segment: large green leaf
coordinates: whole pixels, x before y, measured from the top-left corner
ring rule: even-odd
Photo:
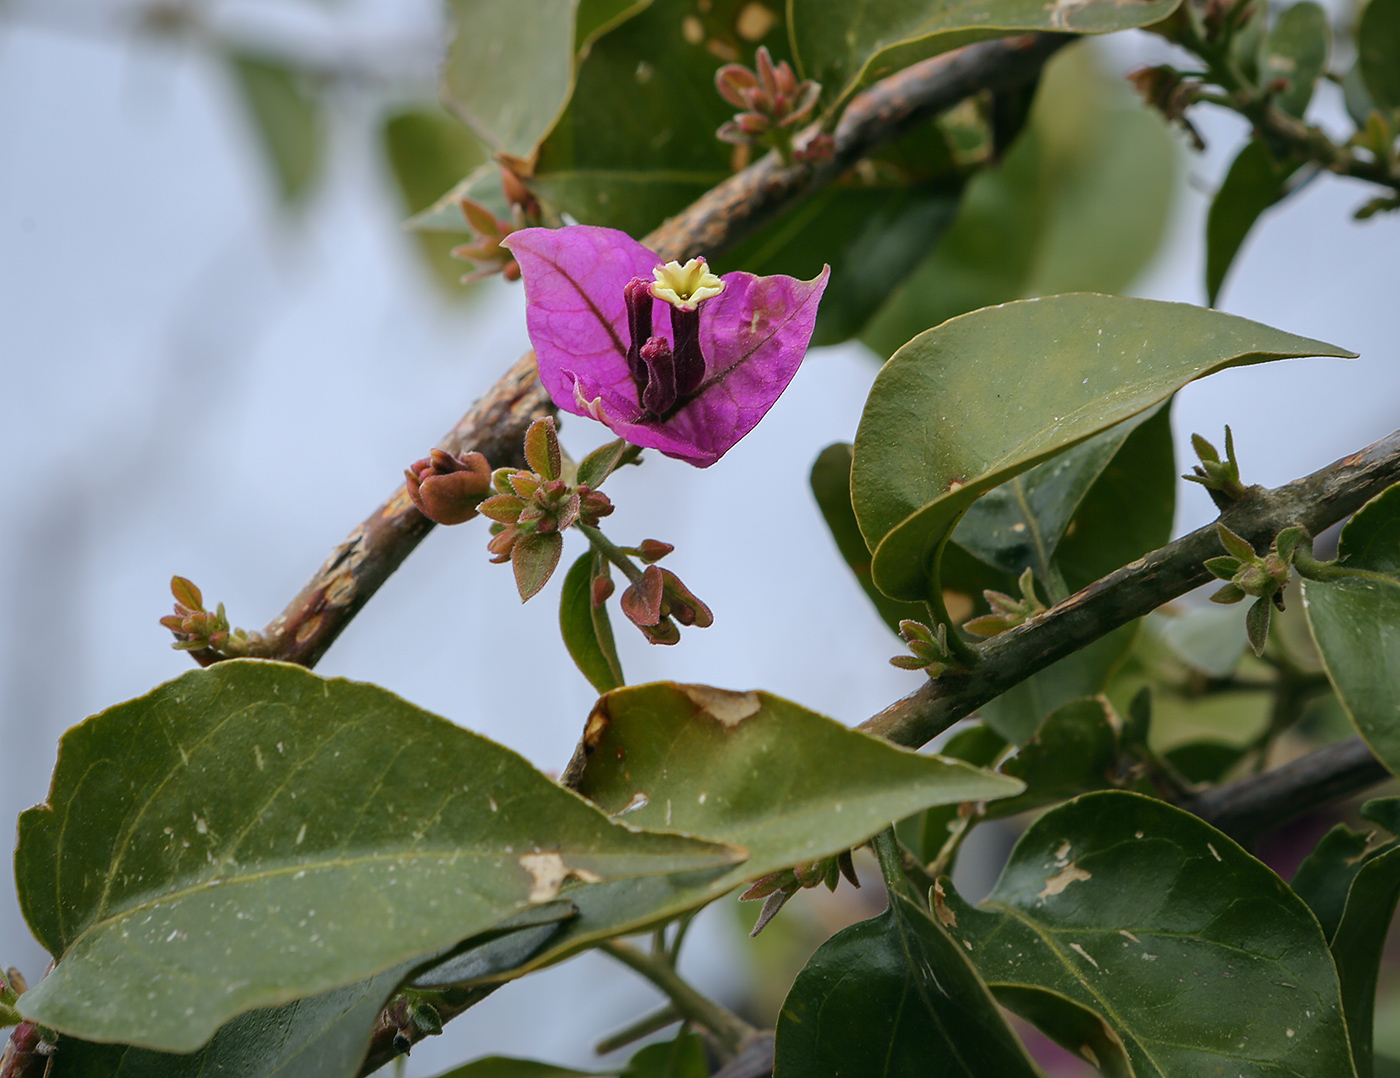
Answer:
[[[1074,291],[1117,292],[1127,287],[1157,250],[1174,197],[1179,156],[1164,122],[1128,95],[1120,80],[1102,70],[1089,49],[1076,45],[1057,54],[1044,70],[1029,120],[998,167],[981,169],[969,182],[957,217],[937,247],[892,295],[863,332],[862,340],[886,357],[920,332],[973,309],[1031,296]]]
[[[1071,701],[1048,714],[1033,738],[1003,765],[1002,771],[1027,783],[1025,792],[1015,797],[988,803],[987,818],[1007,816],[1068,799],[1083,793],[1112,786],[1119,755],[1119,739],[1115,716],[1102,696]]]
[[[1303,581],[1304,608],[1329,679],[1349,717],[1377,757],[1394,772],[1400,767],[1400,608],[1400,556],[1392,539],[1400,527],[1400,485],[1393,486],[1366,504],[1343,529],[1339,544],[1339,562],[1343,568],[1367,571],[1380,576]]]
[[[710,1072],[704,1044],[698,1034],[683,1030],[675,1039],[647,1045],[634,1053],[621,1074],[621,1078],[708,1078]]]
[[[1325,69],[1330,45],[1330,26],[1325,10],[1312,0],[1301,0],[1282,11],[1264,41],[1259,58],[1260,82],[1267,87],[1281,81],[1286,85],[1272,100],[1277,106],[1294,116],[1301,117],[1311,99],[1317,80]]]
[[[1370,0],[1363,11],[1356,35],[1359,70],[1372,102],[1383,111],[1400,109],[1400,0]]]
[[[1158,404],[1188,382],[1221,369],[1282,357],[1313,355],[1350,356],[1354,353],[1221,313],[1180,304],[1077,293],[1013,303],[960,316],[915,338],[885,364],[871,389],[856,439],[851,481],[853,508],[867,543],[874,551],[871,574],[878,588],[893,597],[916,601],[930,593],[934,555],[968,507],[983,493],[1089,437]]]
[[[989,985],[1033,985],[1063,994],[1102,1015],[1122,1039],[1138,1075],[1147,1078],[1245,1074],[1258,1078],[1340,1078],[1355,1076],[1335,971],[1319,926],[1307,908],[1273,873],[1226,837],[1193,816],[1151,798],[1115,791],[1089,794],[1044,814],[1023,834],[990,897],[978,908],[949,893],[943,919]]]
[[[1288,181],[1298,169],[1297,163],[1277,161],[1265,143],[1256,139],[1248,142],[1237,156],[1215,196],[1207,217],[1206,242],[1206,285],[1209,304],[1214,305],[1232,263],[1253,225],[1264,212],[1284,198],[1288,192]]]
[[[778,1021],[774,1078],[831,1078],[872,1075],[893,1078],[1029,1078],[1043,1075],[1009,1027],[964,952],[926,912],[898,890],[891,891],[889,909],[876,917],[845,928],[825,942],[798,976],[787,997]]]
[[[360,1069],[373,1027],[383,1006],[408,968],[405,964],[361,983],[277,1007],[246,1012],[222,1027],[209,1044],[191,1054],[163,1053],[116,1044],[96,1044],[64,1036],[50,1078],[205,1078],[208,1074],[226,1078],[354,1078]]]
[[[286,202],[297,202],[306,195],[321,166],[325,145],[325,122],[321,100],[304,73],[270,57],[246,52],[234,52],[228,56],[240,91],[264,152],[277,180],[280,194]]]
[[[786,51],[780,18],[773,18],[763,38],[753,41],[738,32],[744,0],[719,0],[702,8],[673,0],[650,7],[596,41],[578,70],[577,90],[541,147],[530,187],[543,199],[582,223],[615,227],[641,237],[731,173],[733,147],[716,139],[715,130],[735,112],[714,90],[714,73],[724,58],[748,60],[759,42],[780,54]]]
[[[23,814],[15,866],[22,908],[37,937],[59,960],[54,971],[20,1000],[26,1017],[76,1036],[171,1051],[193,1051],[234,1015],[348,985],[483,931],[527,906],[554,899],[568,879],[604,880],[689,869],[723,872],[743,851],[620,827],[513,753],[373,686],[323,679],[295,665],[242,660],[191,673],[89,720],[65,734],[48,802]]]
[[[731,874],[728,886],[861,844],[893,821],[933,805],[992,799],[1019,793],[1022,783],[957,761],[916,753],[850,728],[764,692],[732,692],[704,686],[660,683],[618,690],[603,697],[590,720],[576,760],[583,760],[576,788],[602,808],[636,826],[667,829],[743,846],[751,857]]]
[[[1355,873],[1348,888],[1345,907],[1331,942],[1331,949],[1337,968],[1352,1046],[1359,1073],[1367,1076],[1373,1068],[1373,1033],[1376,990],[1385,941],[1400,895],[1400,845],[1390,842],[1367,857]],[[1393,809],[1398,799],[1391,798],[1383,802],[1370,801],[1362,809],[1364,815],[1375,816],[1378,808],[1385,806]]]
[[[1096,34],[1143,26],[1168,17],[1180,0],[1149,0],[1128,4],[1102,0],[1047,4],[1029,0],[892,0],[833,8],[822,0],[788,0],[794,50],[803,74],[822,83],[828,101],[839,101],[868,83],[927,58],[974,41],[1037,30]]]
[[[443,73],[443,96],[448,104],[486,145],[497,151],[528,158],[554,124],[573,92],[577,62],[600,35],[644,8],[651,0],[514,0],[509,4],[492,0],[450,0],[455,35]]]
[[[998,1003],[1030,1022],[1063,1047],[1091,1063],[1102,1078],[1135,1078],[1135,1071],[1121,1039],[1098,1013],[1058,993],[1037,987],[1024,985],[999,985],[993,991]]]

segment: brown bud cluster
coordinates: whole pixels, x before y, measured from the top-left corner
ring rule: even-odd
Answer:
[[[506,157],[501,168],[501,190],[511,213],[511,220],[502,219],[481,203],[464,197],[459,200],[459,207],[474,234],[471,242],[452,248],[451,256],[474,263],[475,268],[460,279],[464,284],[499,273],[509,281],[518,281],[521,275],[520,267],[509,251],[500,246],[501,241],[515,231],[540,222],[540,209],[537,201],[512,167],[524,169],[528,164],[516,158]]]
[[[718,129],[717,138],[733,144],[790,145],[792,131],[810,118],[820,94],[821,85],[811,80],[799,81],[786,61],[774,65],[766,46],[757,49],[755,71],[736,63],[724,65],[715,74],[717,90],[725,100],[742,111]]]
[[[705,629],[713,624],[713,615],[707,605],[692,593],[674,573],[653,564],[646,567],[639,580],[623,591],[620,602],[623,612],[653,644],[674,644],[679,642],[680,636],[676,623]]]
[[[798,890],[824,885],[833,893],[843,875],[856,889],[861,886],[854,867],[851,850],[846,850],[834,856],[804,863],[761,878],[753,883],[740,897],[740,901],[766,900],[750,935],[757,936]]]
[[[418,461],[405,471],[407,491],[415,506],[426,516],[437,524],[450,525],[463,523],[476,516],[480,502],[489,492],[491,484],[491,466],[480,453],[470,452],[460,457],[435,448],[428,457]]]
[[[1189,135],[1198,151],[1206,149],[1204,141],[1195,127],[1185,116],[1186,109],[1195,102],[1197,93],[1201,87],[1201,80],[1189,78],[1169,65],[1141,67],[1127,76],[1147,104],[1159,111],[1168,122],[1178,124]]]

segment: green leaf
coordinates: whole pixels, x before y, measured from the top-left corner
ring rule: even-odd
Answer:
[[[673,2],[652,5],[597,41],[579,67],[576,92],[542,146],[529,186],[540,198],[581,223],[610,226],[640,237],[732,173],[734,148],[716,139],[715,132],[734,112],[714,88],[714,73],[724,59],[751,62],[755,46],[765,43],[779,59],[787,51],[777,3],[765,7],[774,17],[763,38],[754,41],[739,34],[740,13],[749,0],[718,0],[703,7]]]
[[[565,578],[561,594],[560,623],[562,636],[569,652],[579,669],[599,693],[606,693],[625,684],[605,604],[592,605],[592,583],[595,573],[595,554],[590,550],[575,561]]]
[[[1356,35],[1359,68],[1370,98],[1383,112],[1400,108],[1400,0],[1370,0],[1363,11]]]
[[[523,602],[527,601],[540,591],[552,576],[559,563],[563,546],[563,536],[558,531],[538,533],[532,532],[521,536],[511,550],[511,562],[518,591]]]
[[[1213,200],[1207,218],[1206,241],[1206,288],[1210,305],[1214,306],[1231,265],[1253,225],[1264,212],[1284,198],[1289,190],[1289,181],[1299,168],[1296,163],[1277,161],[1263,140],[1250,140],[1234,161]]]
[[[885,364],[871,389],[856,439],[851,478],[852,503],[863,535],[874,551],[871,576],[883,593],[907,600],[923,599],[937,583],[933,558],[964,512],[981,494],[1104,429],[1153,407],[1190,381],[1224,368],[1291,356],[1316,355],[1351,356],[1350,352],[1213,311],[1158,301],[1080,294],[1013,303],[961,316],[915,338]]]
[[[1038,987],[1022,985],[1001,985],[992,990],[998,1003],[1030,1022],[1062,1047],[1093,1064],[1098,1073],[1106,1078],[1135,1078],[1135,1072],[1121,1039],[1099,1014],[1067,997]]]
[[[835,1078],[847,1075],[918,1075],[922,1078],[1026,1078],[1043,1075],[1006,1023],[964,952],[927,913],[898,890],[891,891],[889,908],[878,916],[843,929],[823,944],[798,976],[785,1001],[778,1021],[774,1078]]]
[[[960,805],[953,804],[933,807],[919,814],[899,822],[896,826],[896,834],[927,864],[932,863],[939,855],[959,817]],[[940,755],[965,761],[979,767],[991,767],[1007,748],[1006,740],[983,725],[974,725],[958,732],[940,749]]]
[[[1379,970],[1386,937],[1400,896],[1400,848],[1392,843],[1386,851],[1369,858],[1356,874],[1348,891],[1345,910],[1331,943],[1332,954],[1336,963],[1353,1051],[1359,1074],[1369,1074],[1372,1069],[1374,1013]]]
[[[1021,682],[979,709],[979,715],[988,726],[1009,741],[1023,746],[1033,737],[1046,716],[1070,702],[1100,693],[1133,647],[1139,631],[1137,623],[1130,623],[1104,635],[1085,647]]]
[[[835,184],[784,214],[779,220],[729,251],[716,264],[716,273],[738,268],[761,275],[784,274],[805,280],[816,276],[827,263],[832,273],[821,303],[811,345],[832,345],[859,334],[890,294],[920,263],[951,224],[958,207],[963,182],[955,175],[918,183],[883,175],[870,184],[855,182]],[[923,134],[930,140],[940,137],[931,124]]]
[[[812,466],[810,482],[816,500],[842,558],[887,625],[897,634],[900,621],[908,619],[920,620],[927,617],[927,611],[922,605],[890,599],[875,587],[870,577],[870,554],[860,533],[851,504],[849,487],[852,447],[846,443],[836,443],[823,450]]]
[[[788,0],[794,51],[803,74],[823,84],[825,97],[831,104],[844,99],[861,87],[926,58],[975,41],[1035,30],[1098,34],[1147,25],[1169,16],[1179,0],[1148,0],[1130,5],[1094,0],[1074,5],[1046,5],[1028,0],[887,0],[835,13],[823,0]]]
[[[647,6],[650,0],[518,0],[507,5],[491,0],[450,0],[450,10],[456,31],[443,73],[442,93],[448,105],[490,149],[527,159],[554,124],[573,93],[577,63],[597,38]]]
[[[1025,781],[1026,789],[1022,795],[987,804],[987,819],[1007,816],[1068,799],[1082,793],[1110,788],[1119,754],[1119,741],[1114,714],[1102,696],[1072,701],[1054,710],[1044,719],[1034,737],[1003,765],[1002,772]]]
[[[366,981],[273,1008],[255,1010],[241,1015],[224,1025],[207,1045],[192,1054],[163,1053],[124,1045],[98,1044],[64,1036],[50,1078],[203,1078],[212,1074],[224,1078],[353,1078],[360,1070],[375,1022],[411,962]]]
[[[686,1031],[679,1034],[675,1039],[645,1046],[633,1055],[622,1073],[620,1078],[707,1078],[710,1072],[703,1042],[696,1033]]]
[[[586,485],[595,490],[599,488],[619,465],[629,446],[625,440],[617,439],[589,453],[580,463],[577,470],[577,484]]]
[[[1177,472],[1169,403],[1163,406],[1135,428],[1083,498],[1054,554],[1067,589],[1072,593],[1170,541],[1175,514]]]
[[[1372,751],[1394,773],[1400,766],[1400,719],[1395,706],[1400,697],[1400,579],[1345,578],[1323,581],[1303,579],[1304,610],[1327,674],[1345,711]],[[1368,502],[1342,530],[1339,546],[1339,564],[1343,567],[1392,576],[1395,572],[1397,554],[1386,541],[1400,525],[1400,486],[1396,484]]]
[[[957,925],[950,930],[989,985],[1029,985],[1055,991],[1104,1016],[1124,1043],[1141,1078],[1194,1078],[1206,1074],[1341,1078],[1354,1075],[1338,983],[1322,933],[1307,907],[1270,871],[1227,837],[1181,810],[1135,794],[1113,791],[1088,794],[1044,814],[1023,834],[990,897],[975,909],[950,892],[946,901]]]
[[[972,505],[957,525],[952,538],[964,549],[1015,578],[1029,568],[1054,601],[1065,597],[1064,586],[1054,554],[1082,501],[1137,427],[1152,415],[1144,413],[1107,430],[991,490]],[[1125,515],[1121,504],[1117,506],[1119,521]]]
[[[1173,200],[1179,170],[1176,147],[1164,122],[1128,94],[1120,79],[1102,70],[1089,49],[1077,46],[1063,49],[1044,70],[1029,120],[998,167],[980,169],[968,184],[956,219],[936,248],[893,294],[862,333],[863,341],[886,357],[920,332],[970,310],[1031,296],[1074,291],[1117,292],[1128,286],[1158,248]]]
[[[273,168],[283,201],[297,203],[306,195],[321,166],[325,147],[325,123],[321,101],[302,72],[276,60],[254,53],[232,52],[228,57],[240,91],[268,160]]]
[[[521,1058],[493,1056],[480,1059],[437,1076],[437,1078],[594,1078],[606,1072],[586,1072]]]
[[[1226,773],[1240,761],[1247,751],[1245,747],[1218,740],[1199,740],[1186,743],[1171,749],[1164,754],[1165,759],[1190,783],[1216,783],[1222,780]],[[1242,626],[1240,626],[1240,640],[1244,639]]]
[[[616,825],[509,751],[372,686],[319,677],[295,665],[238,659],[191,673],[90,719],[64,735],[48,802],[22,814],[15,870],[23,911],[37,938],[60,960],[52,973],[22,997],[19,1009],[30,1019],[75,1036],[171,1051],[192,1051],[236,1014],[349,985],[480,933],[532,904],[553,900],[570,872],[604,880],[684,869],[720,871],[743,853],[677,837],[638,834]]]
[[[1301,0],[1282,11],[1264,41],[1260,55],[1260,83],[1266,87],[1281,79],[1286,81],[1286,87],[1273,98],[1273,103],[1292,116],[1302,117],[1310,101],[1318,79],[1325,69],[1330,45],[1330,26],[1325,10],[1312,0]]]
[[[582,766],[576,788],[606,811],[636,826],[668,829],[744,846],[751,856],[728,882],[728,886],[859,845],[895,820],[932,805],[991,799],[1019,793],[1022,783],[956,761],[910,752],[763,692],[737,693],[705,686],[661,683],[618,690],[603,697],[590,720],[580,747]]]

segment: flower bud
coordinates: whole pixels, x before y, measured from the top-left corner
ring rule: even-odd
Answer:
[[[460,458],[435,448],[428,457],[416,462],[405,474],[408,494],[419,511],[436,523],[447,525],[459,524],[471,519],[477,514],[477,506],[490,487],[491,472],[488,463],[480,453],[470,452]]]
[[[592,526],[596,525],[600,519],[609,515],[614,511],[614,506],[608,496],[599,491],[590,490],[586,487],[579,487],[580,496],[579,519],[585,524]]]
[[[708,606],[691,592],[675,574],[668,570],[650,566],[646,572],[658,572],[662,578],[664,585],[662,612],[671,616],[682,625],[708,629],[713,623],[713,615]]]
[[[665,581],[659,568],[650,565],[642,574],[641,580],[625,589],[620,600],[622,610],[627,617],[640,628],[657,625],[662,619],[662,606],[665,590]]]
[[[596,608],[603,605],[613,593],[615,589],[614,583],[610,575],[605,571],[599,575],[594,577],[591,584],[591,605]]]
[[[659,561],[675,549],[674,545],[653,539],[645,539],[635,548],[637,556],[645,563],[650,564]]]

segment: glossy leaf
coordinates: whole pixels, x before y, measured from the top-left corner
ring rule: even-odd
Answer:
[[[878,588],[893,597],[914,600],[929,594],[933,557],[967,508],[983,493],[1089,437],[1158,404],[1188,382],[1221,369],[1290,356],[1317,355],[1349,356],[1353,353],[1221,313],[1178,304],[1077,293],[1007,304],[956,318],[913,339],[883,367],[869,395],[856,439],[851,482],[853,507],[867,544],[873,548],[872,576]],[[988,384],[1007,387],[996,395],[985,391]]]
[[[812,278],[829,262],[833,271],[818,314],[813,345],[831,345],[859,334],[890,294],[920,264],[947,229],[957,212],[962,186],[960,177],[950,176],[922,183],[886,177],[871,183],[834,184],[789,211],[770,226],[729,251],[715,263],[718,271],[734,267],[760,274],[783,273],[802,279]],[[929,129],[925,138],[938,138],[936,129]]]
[[[1342,918],[1351,884],[1367,860],[1365,855],[1372,838],[1371,834],[1354,830],[1344,824],[1337,824],[1320,839],[1317,845],[1298,867],[1290,884],[1294,892],[1306,902],[1318,920],[1329,943],[1335,935]]]
[[[1103,697],[1074,700],[1048,714],[1031,740],[1001,767],[1002,772],[1026,782],[1026,791],[1015,797],[988,803],[987,818],[1007,816],[1068,799],[1083,793],[1110,787],[1120,751],[1115,717]]]
[[[959,761],[918,754],[854,730],[765,692],[738,693],[703,686],[660,683],[617,690],[602,699],[591,717],[577,756],[582,764],[576,788],[603,809],[636,826],[672,830],[741,845],[751,854],[729,885],[859,845],[894,820],[930,806],[1013,795],[1022,789],[1018,781],[983,771]]]
[[[570,875],[603,880],[684,869],[724,871],[743,851],[620,828],[507,750],[373,686],[317,677],[299,666],[241,659],[191,673],[83,723],[64,736],[49,800],[21,816],[16,868],[22,908],[36,936],[60,961],[53,972],[21,998],[25,1016],[69,1034],[168,1051],[193,1051],[238,1013],[328,991],[478,934],[529,905],[553,900]]]
[[[1135,1078],[1135,1071],[1120,1037],[1099,1013],[1058,993],[1027,985],[999,985],[993,991],[998,1003],[1030,1022],[1062,1047],[1091,1063],[1103,1078]]]
[[[773,18],[761,39],[741,35],[741,14],[748,0],[718,0],[703,7],[678,3],[654,4],[597,41],[579,67],[576,92],[547,139],[542,143],[530,186],[539,197],[580,223],[612,226],[639,238],[729,175],[733,167],[733,148],[715,138],[715,132],[735,111],[714,89],[714,72],[724,60],[751,62],[755,45],[766,44],[778,57],[786,53],[782,18]],[[776,16],[780,4],[764,8]]]
[[[1305,905],[1266,868],[1222,834],[1190,815],[1154,799],[1116,791],[1086,795],[1042,815],[1021,837],[989,898],[975,909],[950,892],[944,919],[990,985],[1030,985],[1058,992],[1104,1016],[1122,1040],[1140,1078],[1191,1078],[1208,1073],[1333,1078],[1354,1075],[1337,978],[1320,929]]]
[[[902,602],[886,596],[875,587],[870,577],[870,553],[861,535],[851,505],[849,486],[852,448],[848,443],[836,443],[823,450],[814,463],[810,475],[810,482],[815,498],[843,560],[892,632],[898,633],[899,622],[906,619],[923,620],[927,618],[927,610],[920,604]]]
[[[1073,5],[1032,3],[1025,0],[956,0],[936,3],[929,0],[889,0],[877,5],[863,5],[838,18],[822,0],[788,0],[795,54],[803,75],[822,83],[827,101],[840,101],[862,86],[926,58],[978,40],[1037,30],[1098,34],[1142,26],[1164,19],[1176,8],[1178,0],[1148,0],[1130,5],[1094,0]]]
[[[1364,9],[1356,33],[1359,69],[1370,98],[1382,110],[1400,109],[1400,0],[1371,0]]]
[[[450,8],[456,31],[443,74],[443,94],[447,103],[489,148],[526,159],[555,123],[573,92],[577,62],[596,38],[648,5],[649,0],[518,0],[507,5],[491,0],[451,0]]]
[[[1282,11],[1264,40],[1259,59],[1259,82],[1265,86],[1271,86],[1281,79],[1287,84],[1272,100],[1278,107],[1296,117],[1302,117],[1310,101],[1318,79],[1325,69],[1330,45],[1330,26],[1325,10],[1312,0],[1301,0]]]
[[[64,1036],[49,1078],[206,1078],[209,1074],[224,1078],[353,1078],[359,1071],[378,1015],[409,966],[405,964],[367,981],[277,1007],[246,1012],[222,1027],[209,1044],[191,1054],[162,1053],[118,1044],[98,1044]]]
[[[561,593],[560,626],[565,645],[578,668],[599,693],[605,693],[625,684],[605,604],[594,605],[592,601],[592,583],[595,573],[595,554],[590,550],[577,559],[566,575]]]
[[[1331,942],[1331,950],[1337,967],[1352,1045],[1359,1073],[1367,1074],[1372,1070],[1374,1014],[1378,978],[1385,941],[1400,895],[1400,847],[1392,842],[1388,848],[1367,859],[1356,873],[1348,891],[1344,912]]]
[[[922,1078],[1031,1078],[1042,1074],[1008,1026],[962,948],[914,902],[895,889],[886,912],[842,930],[825,942],[798,976],[787,997],[778,1021],[774,1078],[834,1078],[850,1075],[918,1076]]]
[[[1339,565],[1395,578],[1393,584],[1384,579],[1345,578],[1325,581],[1303,580],[1303,597],[1307,619],[1329,678],[1349,718],[1377,757],[1394,772],[1400,767],[1400,723],[1395,704],[1400,698],[1400,577],[1396,570],[1397,553],[1386,540],[1400,525],[1400,485],[1396,485],[1369,501],[1342,530],[1339,546]]]
[[[1064,597],[1064,585],[1054,554],[1082,501],[1136,428],[1150,416],[1146,412],[1105,431],[987,492],[971,506],[952,533],[959,546],[1015,578],[1028,568],[1053,602]]]
[[[1073,45],[1056,55],[1043,71],[1029,121],[996,167],[980,168],[968,183],[956,219],[933,252],[900,285],[863,331],[862,339],[882,356],[889,356],[918,333],[974,309],[1031,296],[1074,291],[1117,292],[1129,286],[1158,248],[1173,201],[1179,167],[1176,147],[1164,122],[1130,97],[1120,79],[1101,70],[1089,49]]]
[[[1262,140],[1250,140],[1234,161],[1213,200],[1207,218],[1206,286],[1209,304],[1215,305],[1228,271],[1250,230],[1261,215],[1287,195],[1289,178],[1297,171],[1297,164],[1278,162]]]
[[[325,121],[321,102],[301,71],[268,57],[252,53],[234,52],[229,58],[240,91],[264,153],[274,172],[282,199],[295,203],[306,195],[321,166],[324,153]]]

